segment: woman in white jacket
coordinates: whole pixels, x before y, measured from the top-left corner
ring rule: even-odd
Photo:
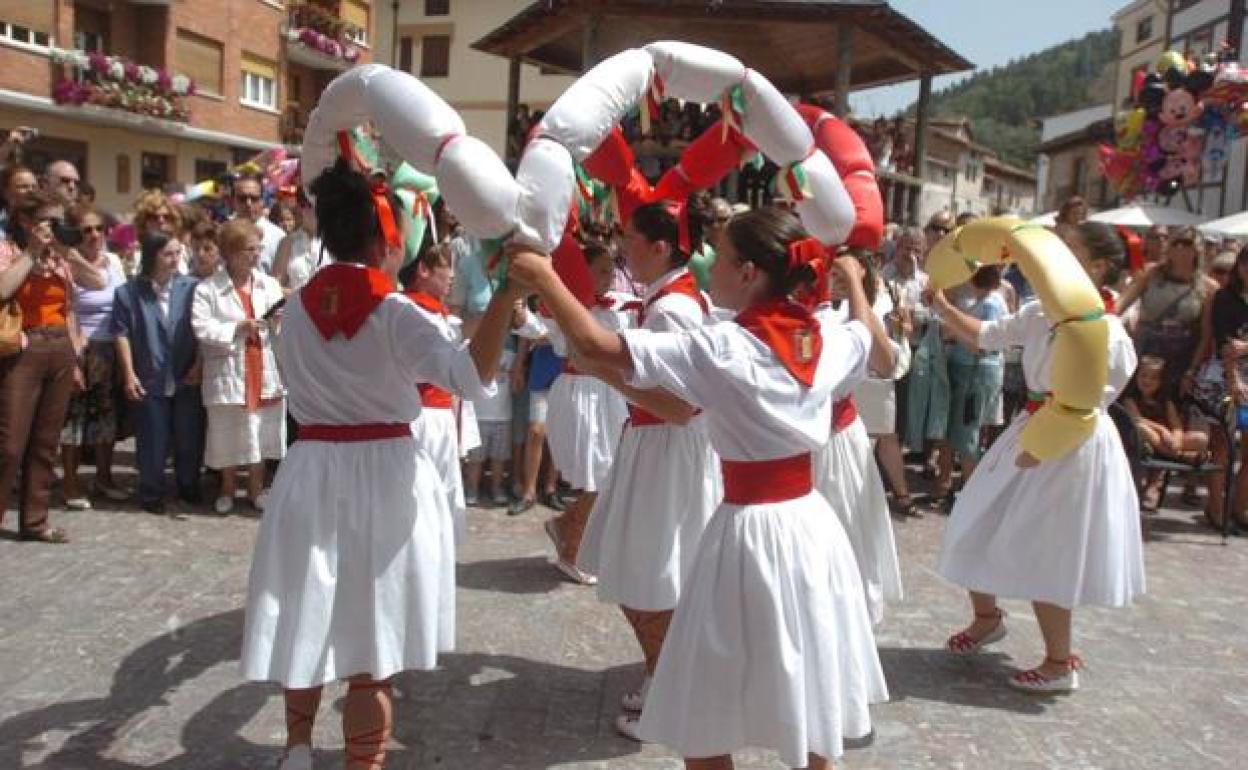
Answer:
[[[248,466],[248,498],[257,510],[264,510],[265,459],[280,459],[286,449],[284,391],[273,353],[271,324],[264,316],[284,295],[278,282],[256,269],[262,235],[257,227],[245,219],[235,219],[223,226],[218,237],[224,268],[197,286],[192,307],[192,324],[203,358],[203,399],[209,415],[205,459],[207,465],[222,472],[222,485],[214,510],[224,516],[232,511],[236,492],[236,472],[239,467]]]

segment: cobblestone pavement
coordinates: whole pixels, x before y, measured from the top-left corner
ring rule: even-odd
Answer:
[[[1038,628],[1024,605],[1009,602],[1011,635],[990,654],[969,661],[941,653],[940,643],[968,617],[963,595],[936,577],[933,566],[944,518],[934,514],[897,524],[908,598],[890,611],[877,637],[893,700],[874,709],[876,733],[866,745],[849,749],[839,766],[850,768],[1241,768],[1248,751],[1248,540],[1233,539],[1227,546],[1197,523],[1193,510],[1167,510],[1153,521],[1154,540],[1147,546],[1149,596],[1131,611],[1081,611],[1076,618],[1077,648],[1088,662],[1083,690],[1071,697],[1039,698],[1012,693],[1002,683],[1013,666],[1039,662]],[[75,542],[62,547],[0,540],[0,768],[193,769],[275,768],[283,738],[281,701],[276,688],[241,682],[237,668],[246,575],[257,522],[252,517],[196,514],[181,522],[128,509],[54,514],[54,523],[68,527]],[[397,726],[388,768],[421,768],[677,768],[681,764],[660,746],[639,746],[613,734],[618,697],[641,676],[635,644],[617,610],[596,602],[593,591],[563,582],[546,562],[548,548],[537,511],[515,519],[491,510],[470,512],[471,530],[459,568],[459,648],[438,672],[405,674],[398,679]],[[317,770],[341,767],[340,688],[329,689],[317,729]],[[779,768],[766,752],[738,754],[738,768]]]

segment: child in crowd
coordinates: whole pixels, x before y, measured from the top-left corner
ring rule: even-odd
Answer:
[[[1185,430],[1180,410],[1173,397],[1163,389],[1166,362],[1157,356],[1144,356],[1140,360],[1133,387],[1122,400],[1123,405],[1135,422],[1147,451],[1155,455],[1192,463],[1199,462],[1207,444],[1207,437],[1202,432]],[[1164,473],[1152,472],[1146,477],[1141,503],[1144,510],[1157,510],[1164,492]]]
[[[491,397],[473,400],[480,436],[480,445],[469,452],[463,471],[466,505],[475,506],[482,500],[493,506],[506,506],[509,498],[504,484],[506,476],[505,467],[511,455],[512,396],[509,386],[512,362],[515,357],[513,335],[501,357],[496,378],[496,391]],[[489,495],[481,497],[481,481],[483,466],[488,460],[489,466]]]

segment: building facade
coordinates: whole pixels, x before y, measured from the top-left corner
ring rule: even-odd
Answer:
[[[1011,166],[998,158],[993,150],[976,142],[968,119],[932,119],[927,134],[927,156],[921,174],[922,185],[919,212],[919,223],[925,222],[934,214],[942,210],[957,214],[970,213],[980,217],[1006,213],[1027,216],[1034,212],[1036,197],[1036,177],[1029,171]],[[913,131],[913,124],[908,124],[907,130]]]
[[[1038,211],[1050,212],[1059,208],[1064,201],[1073,196],[1080,196],[1094,209],[1111,208],[1117,199],[1100,169],[1099,144],[1113,142],[1114,105],[1106,104],[1041,119],[1041,134],[1037,167],[1038,186],[1037,191]]]
[[[1119,54],[1115,77],[1114,104],[1116,112],[1132,107],[1132,85],[1138,73],[1146,74],[1152,71],[1156,62],[1165,49],[1167,23],[1169,16],[1170,0],[1135,0],[1112,15],[1112,20],[1119,34]]]
[[[396,3],[383,1],[377,4],[377,46],[375,60],[416,75],[462,115],[469,133],[493,147],[500,156],[505,156],[507,149],[507,98],[509,61],[474,49],[470,47],[530,4],[530,0],[402,0]],[[519,102],[532,113],[545,110],[576,80],[571,76],[540,71],[537,67],[523,65],[521,74]]]
[[[301,129],[322,88],[340,71],[371,59],[374,20],[371,0],[320,0],[311,3],[274,0],[16,0],[0,3],[0,126],[28,125],[40,129],[39,138],[25,149],[23,161],[37,169],[56,157],[73,160],[97,191],[97,202],[106,209],[124,211],[147,186],[174,189],[212,177],[262,149],[301,142]]]
[[[1248,65],[1244,42],[1248,37],[1248,0],[1174,0],[1168,19],[1166,33],[1167,49],[1181,51],[1194,58],[1215,50],[1225,42],[1238,53],[1241,66]],[[1210,219],[1218,218],[1248,209],[1248,186],[1244,183],[1248,174],[1248,138],[1241,137],[1234,144],[1226,167],[1217,178],[1205,178],[1201,185],[1188,189],[1171,201],[1171,205],[1201,214]]]

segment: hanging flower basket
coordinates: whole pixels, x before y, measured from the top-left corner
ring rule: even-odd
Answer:
[[[195,84],[189,77],[138,64],[125,58],[78,50],[52,49],[52,60],[62,66],[62,73],[53,85],[52,98],[56,103],[77,106],[86,104],[123,110],[147,116],[184,122],[190,119],[185,99],[195,93]]]

